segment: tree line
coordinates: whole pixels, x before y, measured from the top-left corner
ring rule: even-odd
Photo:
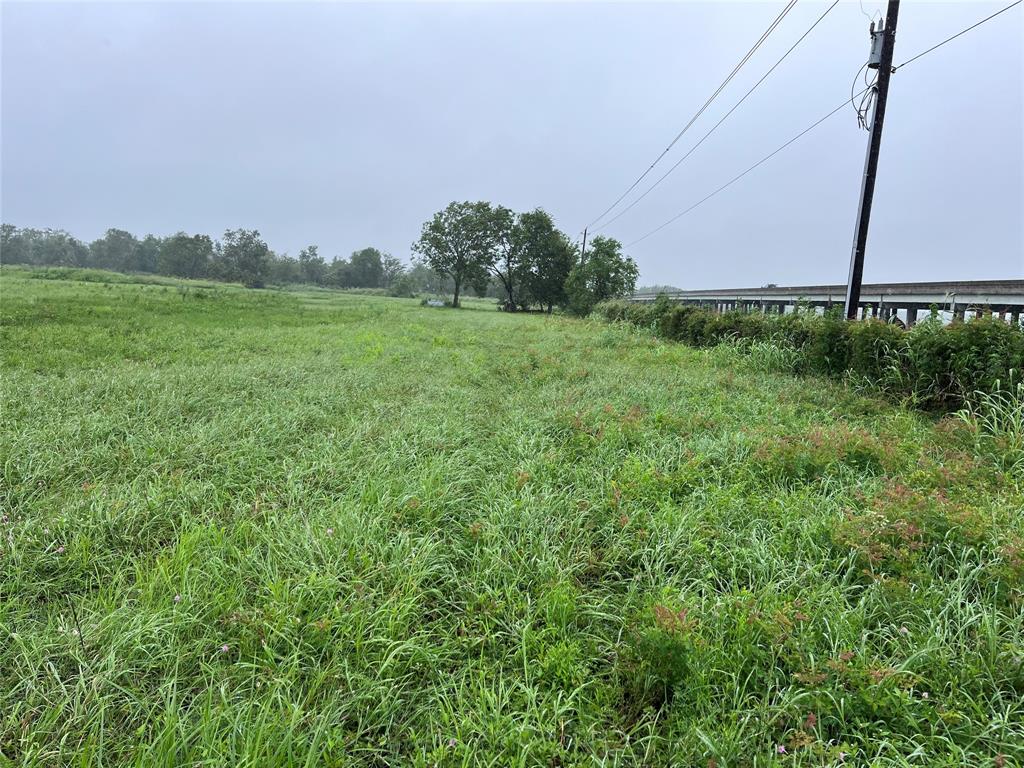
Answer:
[[[261,288],[268,285],[305,284],[339,288],[377,288],[402,291],[408,296],[423,290],[445,287],[425,268],[409,267],[397,258],[370,247],[353,252],[349,258],[335,258],[327,263],[314,244],[301,250],[297,257],[274,253],[256,230],[235,229],[226,231],[219,241],[201,233],[193,235],[182,232],[166,237],[148,235],[141,239],[122,229],[110,229],[100,238],[87,245],[63,230],[20,228],[3,223],[0,241],[0,257],[4,263],[106,269],[111,271],[146,273],[192,279],[208,279],[242,283],[249,288]]]
[[[540,208],[519,214],[505,207],[481,202],[452,202],[423,225],[421,236],[411,247],[417,256],[411,265],[370,246],[354,252],[348,258],[323,259],[316,244],[305,247],[294,257],[273,252],[257,230],[228,229],[218,241],[207,235],[181,232],[165,237],[147,235],[141,239],[126,230],[111,229],[88,245],[62,230],[21,228],[3,223],[0,241],[0,261],[10,264],[91,268],[240,283],[252,289],[270,285],[303,284],[344,289],[383,289],[395,296],[414,296],[420,293],[451,293],[456,308],[465,292],[497,298],[502,308],[511,311],[566,309],[585,316],[597,302],[632,293],[637,279],[636,262],[622,254],[621,245],[612,238],[594,237],[584,255],[555,225],[550,215]]]
[[[498,283],[503,308],[510,311],[525,310],[536,307],[551,312],[556,305],[578,314],[587,315],[597,302],[630,294],[635,286],[638,270],[634,260],[622,254],[621,244],[613,238],[595,237],[585,254],[564,234],[556,228],[550,214],[539,208],[529,212],[517,213],[503,206],[483,201],[473,202],[451,202],[424,224],[419,238],[411,248],[428,267],[452,280],[453,306],[458,307],[463,289],[471,286],[478,294],[490,280]]]

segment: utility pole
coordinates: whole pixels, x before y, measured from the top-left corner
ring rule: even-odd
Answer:
[[[583,229],[583,234],[581,250],[580,265],[582,266],[585,262],[585,250],[587,234],[587,228]]]
[[[899,7],[899,0],[888,0],[884,29],[876,31],[872,23],[872,56],[869,60],[869,68],[875,64],[876,42],[880,36],[881,42],[880,54],[877,60],[878,76],[875,88],[875,103],[864,171],[855,237],[851,258],[845,309],[847,320],[856,320],[860,297],[866,244],[885,112],[892,65]]]

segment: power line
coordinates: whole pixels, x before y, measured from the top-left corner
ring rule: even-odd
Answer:
[[[705,135],[662,176],[636,199],[614,216],[596,229],[604,229],[634,207],[659,185],[683,162],[713,133],[722,125],[725,121],[772,73],[802,42],[828,14],[832,10],[837,6],[840,0],[835,0],[801,36],[743,96]]]
[[[770,153],[742,172],[691,206],[641,237],[628,243],[626,247],[630,247],[655,234],[698,207],[748,174],[805,135],[848,105],[849,99],[844,99],[842,103]],[[866,88],[854,96],[854,98],[870,89]]]
[[[849,104],[852,100],[873,88],[873,84],[866,88],[846,99],[838,106],[773,151],[739,174],[691,206],[642,236],[628,243],[625,247],[630,247],[650,237],[681,218],[729,187],[824,122]],[[910,58],[894,68],[895,71],[920,58],[973,29],[1003,13],[1011,8],[1021,4],[1024,0],[1017,0],[1006,7],[970,26],[941,42]]]
[[[902,68],[914,61],[959,37],[967,32],[996,17],[1008,10],[1020,4],[1023,0],[1016,0],[1016,1],[987,17],[968,27],[954,35],[894,67],[894,71]]]
[[[702,106],[655,160],[627,189],[617,200],[590,223],[587,228],[592,227],[619,204],[629,193],[639,185],[642,181],[664,157],[742,68],[796,4],[797,0],[790,0],[771,24]]]

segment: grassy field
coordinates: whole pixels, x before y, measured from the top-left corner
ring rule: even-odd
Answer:
[[[1024,758],[1024,503],[1021,478],[1011,476],[962,421],[909,412],[827,381],[762,372],[729,347],[698,351],[605,323],[499,313],[484,305],[458,311],[420,307],[416,301],[346,295],[38,279],[8,271],[2,277],[2,474],[0,532],[0,765],[623,766],[1020,765]]]

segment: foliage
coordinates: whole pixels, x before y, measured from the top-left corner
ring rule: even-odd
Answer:
[[[763,344],[780,346],[781,370],[852,378],[894,395],[908,397],[920,405],[936,408],[956,407],[972,398],[975,392],[1011,392],[1024,370],[1024,330],[991,317],[944,325],[935,317],[907,330],[874,319],[847,323],[833,311],[821,316],[809,314],[768,315],[736,312],[719,314],[691,306],[672,305],[668,302],[645,304],[622,301],[607,301],[596,306],[603,318],[652,328],[666,338],[702,348],[739,339],[751,340],[738,346],[745,350],[759,349],[762,361],[768,359]]]
[[[129,232],[117,229],[108,229],[103,238],[96,240],[89,246],[92,265],[98,268],[119,271],[132,271],[138,268],[139,262],[137,257],[140,247],[138,240]]]
[[[270,270],[270,258],[268,245],[262,240],[259,231],[239,229],[224,232],[221,248],[213,268],[213,274],[220,279],[241,283],[248,288],[264,288],[268,279]]]
[[[373,248],[366,248],[352,254],[351,260],[334,258],[329,266],[313,244],[304,248],[297,258],[272,252],[255,231],[229,230],[221,243],[205,235],[190,235],[180,232],[164,239],[149,234],[140,240],[125,230],[113,229],[87,246],[64,231],[23,229],[4,223],[0,253],[4,264],[92,268],[130,273],[158,274],[189,279],[209,278],[229,282],[241,282],[248,286],[302,284],[349,289],[353,288],[380,289],[388,288],[406,273],[405,265],[398,259]],[[414,291],[426,290],[430,279],[412,269]]]
[[[451,202],[445,209],[436,213],[432,219],[424,224],[420,238],[412,246],[412,250],[420,255],[426,265],[436,272],[450,276],[454,284],[452,306],[459,307],[462,286],[486,281],[487,273],[495,263],[496,213],[488,202]]]
[[[214,256],[214,245],[211,239],[203,234],[190,236],[184,233],[178,233],[162,241],[158,257],[160,273],[169,275],[193,279],[207,276]]]
[[[525,292],[525,303],[539,305],[550,313],[555,306],[563,306],[568,302],[567,284],[570,273],[577,260],[576,249],[565,234],[556,229],[550,216],[542,209],[520,214],[519,227],[523,253]]]
[[[615,239],[597,235],[592,241],[589,251],[581,261],[573,267],[567,279],[566,288],[569,309],[575,314],[582,316],[588,315],[598,303],[628,295],[634,291],[639,269],[634,261],[621,253],[621,244]]]
[[[347,287],[366,288],[382,287],[384,283],[384,273],[383,256],[379,250],[371,246],[354,252],[349,261],[349,279]]]
[[[310,245],[300,251],[298,259],[299,274],[298,276],[302,282],[313,285],[318,285],[323,284],[326,274],[326,264],[322,256],[319,256],[317,245]]]
[[[28,228],[19,229],[9,224],[3,224],[0,228],[0,256],[4,264],[30,264],[42,266],[64,266],[69,267],[89,265],[89,247],[63,230],[46,229],[42,230]]]

